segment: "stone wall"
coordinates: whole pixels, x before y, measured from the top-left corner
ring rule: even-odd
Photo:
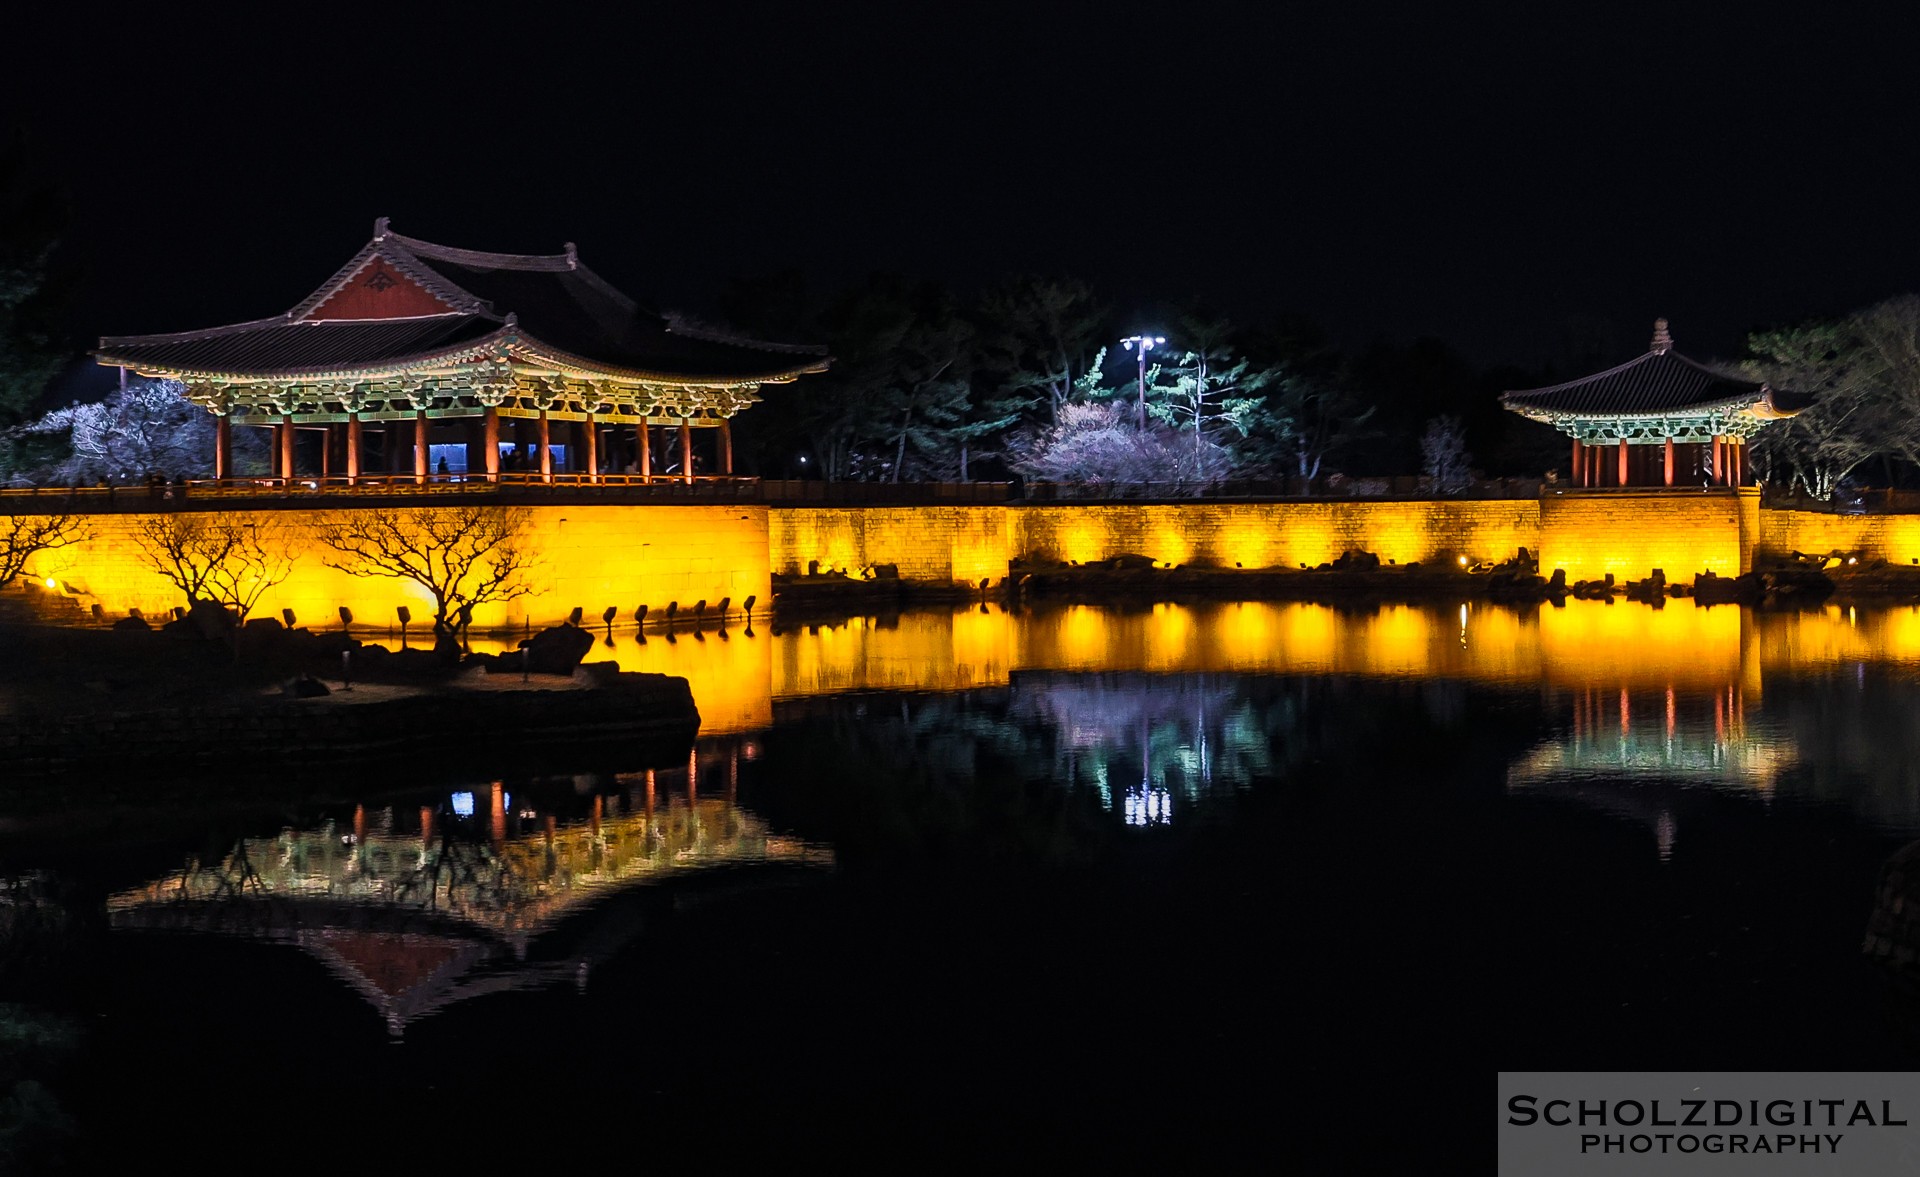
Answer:
[[[1648,491],[1547,494],[1540,501],[1539,549],[1542,570],[1564,568],[1570,581],[1602,579],[1609,571],[1618,579],[1643,578],[1656,568],[1663,569],[1669,581],[1688,584],[1701,570],[1731,577],[1751,569],[1752,547],[1748,537],[1760,529],[1757,491]]]
[[[1145,555],[1161,563],[1245,568],[1312,566],[1335,559],[1346,549],[1370,551],[1394,562],[1501,559],[1538,544],[1538,502],[1529,500],[1497,500],[1081,504],[893,508],[773,508],[770,526],[772,571],[785,574],[803,573],[809,564],[854,571],[870,564],[896,564],[906,580],[973,583],[1006,575],[1011,559],[1090,563],[1122,555]]]
[[[1901,564],[1920,558],[1920,516],[1844,516],[1760,509],[1757,493],[1646,490],[1508,500],[1216,502],[848,507],[584,505],[531,508],[530,536],[540,552],[532,596],[477,612],[477,629],[536,628],[562,620],[577,605],[591,621],[613,605],[625,619],[642,603],[658,616],[672,600],[684,609],[730,596],[736,615],[748,595],[771,601],[769,573],[802,574],[810,562],[855,572],[871,564],[894,564],[906,580],[944,584],[1001,578],[1016,558],[1090,563],[1133,554],[1168,564],[1246,568],[1316,566],[1351,548],[1398,563],[1502,560],[1526,546],[1540,556],[1543,572],[1564,567],[1570,579],[1639,578],[1660,567],[1673,582],[1686,582],[1703,569],[1730,576],[1750,569],[1755,552],[1857,550]],[[82,609],[97,602],[113,617],[135,608],[156,617],[182,602],[180,594],[142,559],[135,515],[90,516],[93,538],[72,548],[36,557],[28,571],[36,578],[53,578]],[[306,542],[291,579],[267,592],[256,613],[273,616],[290,607],[303,624],[331,626],[343,604],[362,622],[384,630],[404,603],[422,626],[432,617],[426,592],[408,582],[354,577],[325,565],[326,553]],[[327,516],[324,511],[271,512],[303,536]]]
[[[477,630],[539,628],[563,620],[576,605],[593,622],[611,605],[626,619],[643,603],[657,615],[673,600],[684,610],[703,598],[712,606],[729,596],[736,614],[749,594],[769,602],[767,510],[762,506],[602,506],[531,507],[528,541],[539,553],[526,579],[534,588],[532,595],[475,611]],[[310,539],[315,526],[330,517],[327,511],[235,512],[242,521],[281,521],[295,538],[298,555],[289,579],[265,592],[254,615],[278,617],[283,608],[292,608],[301,624],[325,627],[337,624],[339,607],[349,607],[357,623],[384,628],[394,623],[396,606],[407,605],[423,630],[434,615],[430,594],[410,581],[353,576],[325,564],[331,553]],[[132,608],[158,619],[185,599],[143,556],[139,515],[90,515],[91,537],[81,544],[36,556],[29,569],[34,578],[58,580],[69,597],[84,606],[98,602],[110,616],[123,616]]]
[[[772,572],[790,576],[806,573],[809,563],[817,561],[821,570],[843,569],[854,573],[871,564],[895,564],[902,578],[913,581],[978,583],[982,578],[998,579],[1008,573],[1008,508],[995,506],[858,507],[842,508],[800,507],[770,509],[768,561]]]
[[[1776,557],[1797,551],[1803,553],[1858,552],[1868,559],[1884,559],[1891,563],[1911,565],[1920,561],[1920,515],[1843,515],[1809,511],[1771,510],[1762,513],[1759,531],[1759,548],[1764,555]]]
[[[1533,499],[1507,500],[1366,501],[1126,504],[1085,506],[1053,505],[1010,507],[1012,551],[1028,558],[1086,563],[1122,554],[1146,555],[1161,563],[1245,568],[1314,566],[1334,560],[1346,550],[1367,551],[1394,563],[1450,561],[1464,555],[1472,562],[1507,559],[1523,546],[1533,549],[1539,546],[1539,502]]]

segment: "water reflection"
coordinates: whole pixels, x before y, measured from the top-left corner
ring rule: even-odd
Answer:
[[[646,924],[647,907],[620,903],[659,883],[724,867],[832,864],[829,850],[779,835],[734,802],[738,748],[728,748],[719,770],[729,773],[725,795],[700,795],[698,752],[677,772],[646,771],[557,782],[591,795],[561,810],[516,796],[497,780],[416,808],[354,808],[350,817],[235,841],[223,855],[190,858],[177,870],[106,898],[109,925],[117,930],[211,933],[291,945],[312,956],[375,1008],[396,1038],[411,1023],[459,1001],[487,993],[570,981],[584,987],[592,964],[632,939]],[[543,942],[565,925],[564,947],[546,952]],[[551,794],[555,781],[534,781],[529,788]]]

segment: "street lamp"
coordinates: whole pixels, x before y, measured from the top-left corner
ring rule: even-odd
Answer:
[[[1155,347],[1166,342],[1164,337],[1142,335],[1126,338],[1121,341],[1124,349],[1137,352],[1139,377],[1138,388],[1138,426],[1143,432],[1146,427],[1146,404],[1145,400],[1147,353]]]

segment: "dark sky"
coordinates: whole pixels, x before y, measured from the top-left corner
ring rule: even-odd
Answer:
[[[1811,4],[1778,12],[1727,4],[1700,18],[1670,7],[1554,3],[1475,11],[1458,5],[880,5],[625,4],[593,19],[560,19],[560,6],[530,1],[509,9],[393,3],[381,9],[257,4],[222,17],[194,4],[13,14],[4,94],[75,204],[70,240],[89,267],[78,320],[88,335],[187,329],[283,312],[363,244],[379,214],[409,235],[475,248],[554,253],[569,239],[599,272],[646,302],[701,310],[731,278],[798,266],[824,285],[879,268],[971,286],[1015,270],[1082,274],[1110,291],[1123,311],[1196,296],[1244,322],[1289,309],[1317,316],[1349,342],[1438,334],[1482,362],[1532,362],[1559,354],[1571,321],[1613,333],[1620,360],[1640,351],[1656,314],[1671,317],[1681,349],[1703,358],[1736,352],[1747,327],[1846,309],[1916,287],[1915,107],[1906,86],[1917,29]]]

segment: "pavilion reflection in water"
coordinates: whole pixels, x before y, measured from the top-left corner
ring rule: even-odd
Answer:
[[[1570,600],[1563,607],[1513,608],[1484,602],[1346,607],[1294,602],[1247,602],[1139,607],[975,605],[719,635],[619,636],[599,651],[625,667],[689,677],[707,733],[752,732],[772,725],[776,706],[829,696],[879,691],[957,692],[1018,687],[1030,697],[1045,687],[1084,752],[1070,768],[1101,774],[1081,698],[1130,712],[1156,694],[1188,709],[1148,721],[1149,765],[1127,764],[1138,780],[1101,780],[1117,813],[1147,825],[1167,822],[1193,780],[1208,777],[1218,739],[1191,700],[1206,689],[1181,685],[1190,676],[1387,679],[1539,691],[1560,722],[1557,736],[1518,758],[1509,781],[1514,789],[1559,788],[1572,781],[1665,782],[1770,797],[1804,760],[1795,749],[1830,725],[1792,697],[1793,682],[1865,669],[1911,677],[1920,667],[1920,607],[1860,610],[1840,605],[1794,613],[1768,613],[1675,600],[1660,607]],[[1920,822],[1920,801],[1906,782],[1890,779],[1885,733],[1863,733],[1838,752],[1853,773],[1869,777],[1873,820],[1898,826]],[[1141,746],[1138,724],[1114,722],[1096,744],[1111,751]],[[1140,675],[1125,691],[1097,676]],[[1624,694],[1627,739],[1606,737],[1618,724]],[[1817,786],[1831,792],[1861,789],[1828,781]]]
[[[777,836],[733,801],[738,759],[730,759],[726,795],[700,795],[697,751],[685,770],[618,774],[613,791],[592,795],[586,815],[564,821],[513,797],[501,781],[414,811],[357,807],[351,818],[239,841],[221,859],[191,859],[179,870],[107,899],[108,919],[114,929],[213,933],[292,945],[307,953],[376,1008],[392,1034],[456,1002],[494,992],[572,982],[584,986],[592,965],[635,938],[670,895],[648,884],[752,880],[740,868],[828,867],[832,852],[797,839]],[[549,936],[563,943],[557,952],[542,951]]]

